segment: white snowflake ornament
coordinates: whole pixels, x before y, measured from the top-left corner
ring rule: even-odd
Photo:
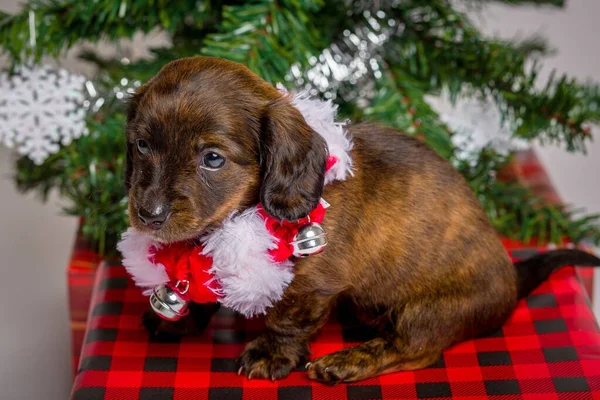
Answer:
[[[429,104],[439,113],[441,119],[453,131],[452,140],[458,151],[456,155],[460,159],[476,163],[478,154],[486,147],[490,147],[499,154],[507,155],[513,151],[529,147],[527,141],[513,136],[517,123],[510,118],[504,118],[499,106],[490,95],[483,97],[466,96],[462,95],[458,97],[455,104],[451,102],[449,92],[443,91],[440,97],[427,99]]]
[[[0,73],[0,139],[7,147],[16,147],[19,153],[27,156],[39,166],[51,154],[55,153],[63,146],[70,144],[72,140],[88,133],[85,121],[86,110],[83,104],[85,97],[83,90],[86,78],[80,75],[72,74],[63,69],[55,70],[48,66],[39,66],[35,67],[21,66],[12,77],[5,73]]]

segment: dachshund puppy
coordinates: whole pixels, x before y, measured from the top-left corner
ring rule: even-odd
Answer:
[[[558,267],[565,264],[598,265],[600,260],[578,250],[557,250],[513,265],[478,201],[461,175],[446,161],[421,142],[392,129],[367,124],[348,127],[353,143],[354,176],[323,186],[327,153],[324,140],[307,123],[286,97],[242,65],[217,58],[197,57],[172,61],[133,95],[128,113],[126,182],[129,192],[129,213],[132,226],[164,243],[195,239],[219,226],[227,216],[261,203],[268,213],[281,220],[296,220],[307,215],[323,196],[331,205],[323,224],[330,242],[324,253],[296,261],[294,278],[281,299],[268,311],[264,333],[248,345],[239,358],[240,370],[250,378],[280,379],[288,375],[307,354],[309,339],[319,330],[338,301],[349,300],[380,332],[378,337],[361,345],[318,358],[308,365],[308,377],[330,383],[351,382],[394,371],[420,369],[434,364],[449,345],[499,329],[511,314],[519,298],[525,296]],[[163,321],[156,329],[166,332],[194,333],[205,324],[186,321],[174,323]],[[201,307],[196,316],[211,308]]]

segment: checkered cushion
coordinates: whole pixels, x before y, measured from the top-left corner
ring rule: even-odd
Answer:
[[[462,399],[600,399],[600,331],[591,311],[589,302],[572,267],[557,272],[530,296],[521,302],[508,323],[496,334],[460,344],[446,351],[442,360],[430,368],[418,371],[389,374],[355,384],[341,384],[333,387],[310,381],[301,369],[282,381],[248,380],[238,375],[234,360],[246,343],[261,331],[262,320],[245,320],[224,309],[219,312],[202,336],[184,339],[179,343],[169,344],[151,343],[140,325],[140,315],[148,308],[148,300],[134,287],[121,266],[106,264],[98,272],[85,342],[72,396],[73,400],[120,399],[175,399],[179,400],[218,399],[407,399],[411,398]],[[370,333],[339,314],[326,325],[310,347],[315,357],[360,343],[370,337]],[[530,251],[515,250],[512,255],[518,258],[529,255]]]

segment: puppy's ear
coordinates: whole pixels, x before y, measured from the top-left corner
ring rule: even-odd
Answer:
[[[269,103],[262,121],[261,153],[263,178],[260,195],[261,204],[268,213],[277,219],[292,221],[305,217],[316,207],[322,195],[327,154],[327,144],[321,136],[310,128],[299,111],[293,107],[287,98],[280,98]]]

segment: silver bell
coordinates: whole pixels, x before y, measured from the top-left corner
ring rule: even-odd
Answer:
[[[175,284],[168,283],[163,285],[156,286],[150,296],[150,304],[153,310],[162,318],[169,321],[176,321],[188,314],[189,297],[187,294],[189,284],[186,280]]]
[[[301,227],[298,232],[294,237],[292,242],[290,243],[293,248],[293,255],[296,257],[302,258],[322,252],[325,248],[327,244],[327,235],[323,227],[319,224],[313,222]]]

